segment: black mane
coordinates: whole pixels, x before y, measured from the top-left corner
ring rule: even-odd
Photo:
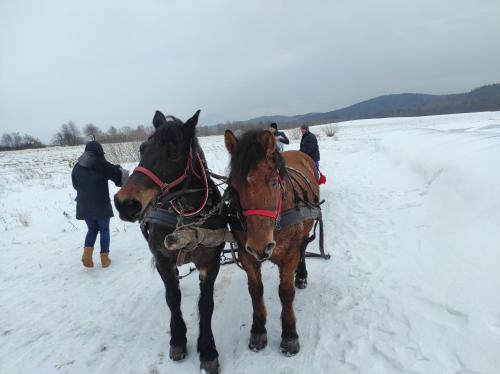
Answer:
[[[243,183],[251,171],[255,169],[260,162],[266,160],[266,153],[264,148],[258,141],[258,136],[262,130],[252,130],[243,134],[239,139],[235,154],[232,155],[230,166],[230,179],[238,183]],[[279,151],[276,150],[273,154],[273,160],[282,178],[286,175],[285,161]]]

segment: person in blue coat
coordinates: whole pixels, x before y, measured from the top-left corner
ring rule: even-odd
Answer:
[[[108,180],[112,180],[116,186],[121,186],[123,180],[129,173],[118,165],[114,165],[110,163],[105,159],[103,147],[96,141],[91,141],[86,144],[85,151],[78,160],[72,171],[72,183],[77,192],[76,203],[76,218],[80,220],[85,220],[88,230],[85,239],[84,250],[82,258],[82,262],[85,267],[93,267],[92,255],[98,233],[100,233],[100,254],[102,267],[108,267],[111,262],[109,258],[110,234],[109,228],[110,218],[114,216],[109,195]]]

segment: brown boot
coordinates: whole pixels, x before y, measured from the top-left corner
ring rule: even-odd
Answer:
[[[111,260],[109,258],[109,252],[101,252],[100,254],[102,267],[105,268],[109,267],[110,263],[111,265]]]
[[[84,247],[84,250],[82,258],[82,262],[85,267],[92,268],[94,265],[92,259],[93,249],[95,248],[91,247]]]

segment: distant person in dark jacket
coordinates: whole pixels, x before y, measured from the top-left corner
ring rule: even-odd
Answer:
[[[276,123],[271,123],[269,127],[269,131],[274,134],[276,141],[277,147],[280,153],[284,151],[284,146],[285,144],[289,144],[289,140],[285,133],[282,131],[278,131],[278,127]]]
[[[110,233],[109,228],[110,218],[114,215],[110,201],[108,184],[108,180],[112,180],[116,186],[121,186],[124,180],[128,175],[128,171],[110,163],[104,158],[104,151],[100,143],[96,141],[91,141],[86,144],[85,151],[79,159],[72,172],[72,182],[73,186],[77,191],[76,204],[76,218],[80,220],[85,220],[88,230],[85,239],[85,244],[82,258],[82,262],[85,267],[93,267],[93,262],[92,257],[94,246],[98,233],[100,233],[100,254],[102,267],[108,267],[111,262],[109,258]]]
[[[319,150],[318,143],[316,136],[309,131],[309,127],[306,125],[302,125],[300,129],[302,134],[300,145],[300,151],[308,155],[312,158],[316,165],[318,179],[319,177],[319,168],[320,154]]]

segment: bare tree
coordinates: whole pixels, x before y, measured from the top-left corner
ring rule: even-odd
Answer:
[[[39,148],[44,147],[43,143],[39,139],[27,134],[22,135],[16,132],[11,134],[5,133],[2,136],[0,144],[0,148],[3,150],[12,150],[32,148]]]
[[[12,135],[7,133],[5,133],[2,135],[2,139],[1,143],[4,147],[11,148],[12,148],[14,143],[13,140]]]
[[[82,144],[83,140],[80,131],[73,121],[70,121],[66,124],[61,124],[61,130],[54,136],[53,143],[58,145],[65,146],[71,146],[78,145]]]
[[[13,146],[14,148],[18,148],[21,147],[22,143],[22,137],[20,133],[16,132],[11,134],[13,141]]]
[[[25,148],[39,148],[43,147],[43,143],[37,138],[34,137],[30,135],[24,134],[22,140],[22,147]]]
[[[117,142],[119,137],[119,134],[117,128],[113,126],[112,126],[108,129],[107,134],[108,142]]]
[[[85,136],[90,138],[92,140],[99,140],[102,134],[102,132],[96,125],[89,123],[84,126],[83,132]]]

